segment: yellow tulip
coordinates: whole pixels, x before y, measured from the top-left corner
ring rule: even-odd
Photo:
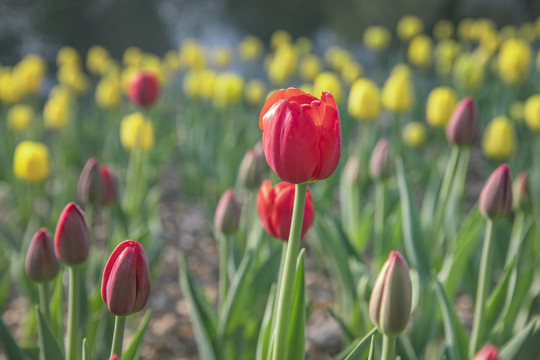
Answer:
[[[496,32],[496,24],[490,19],[484,18],[480,18],[473,21],[470,31],[470,37],[472,40],[479,41],[485,33],[492,32]]]
[[[244,79],[238,74],[230,72],[226,72],[224,73],[218,74],[214,83],[213,100],[213,105],[218,108],[223,108],[238,103],[242,99],[244,87]]]
[[[473,54],[467,53],[463,53],[457,57],[453,67],[452,75],[455,86],[461,89],[468,90],[474,89],[483,82],[484,74],[484,68],[483,64],[479,62]]]
[[[295,47],[299,55],[306,55],[310,53],[312,48],[312,41],[307,37],[304,36],[297,38],[295,42]]]
[[[250,35],[244,38],[239,45],[238,52],[240,59],[247,62],[254,61],[258,59],[261,55],[263,51],[263,46],[262,42],[259,38]]]
[[[524,79],[529,70],[531,59],[531,47],[527,42],[521,39],[510,39],[503,42],[501,45],[498,58],[498,66],[499,74],[503,81],[509,84],[517,83]]]
[[[81,62],[79,53],[75,48],[68,46],[64,46],[58,51],[56,60],[58,68],[65,65],[70,66],[80,66]]]
[[[402,131],[402,140],[405,145],[411,148],[418,148],[422,147],[425,143],[426,139],[426,131],[425,127],[422,123],[418,121],[414,121],[409,123],[405,125]]]
[[[22,96],[21,88],[18,86],[17,81],[11,69],[4,67],[0,73],[0,101],[8,104],[12,104],[20,100]]]
[[[355,81],[352,85],[349,93],[348,104],[348,110],[350,115],[355,118],[361,120],[376,120],[380,114],[381,110],[380,90],[374,82],[366,78],[362,78]]]
[[[433,37],[438,40],[449,39],[451,38],[454,32],[454,24],[450,21],[446,19],[441,19],[436,22],[433,29]]]
[[[31,121],[34,116],[34,111],[30,106],[26,105],[19,104],[11,107],[8,111],[7,116],[7,120],[9,128],[13,131],[17,133],[21,133],[25,131],[28,127]]]
[[[290,45],[292,41],[292,38],[290,34],[284,30],[277,30],[272,33],[270,41],[270,45],[273,50],[274,48],[274,50],[283,45]]]
[[[95,75],[99,75],[100,76],[104,75],[107,69],[109,61],[109,53],[103,46],[93,45],[88,51],[86,61],[86,66],[89,72]]]
[[[57,76],[59,83],[63,84],[68,86],[77,92],[83,94],[88,90],[89,86],[89,81],[87,77],[81,70],[77,65],[64,65],[59,68],[57,72]]]
[[[141,49],[137,47],[133,46],[131,46],[126,49],[123,54],[122,60],[124,65],[131,67],[135,67],[139,66],[143,53]]]
[[[352,84],[353,82],[359,78],[364,74],[364,70],[361,64],[353,60],[351,60],[344,66],[341,72],[341,76],[348,84]]]
[[[409,41],[414,37],[422,32],[424,26],[421,19],[415,16],[408,15],[401,18],[398,22],[396,31],[399,38],[403,41]]]
[[[491,55],[495,53],[499,46],[500,42],[500,38],[497,32],[493,30],[489,30],[491,31],[487,31],[482,34],[479,40],[480,44],[480,48],[485,50],[485,51]]]
[[[179,64],[181,69],[202,69],[206,67],[207,60],[206,59],[206,53],[203,47],[194,39],[185,39],[182,43],[179,55]]]
[[[375,52],[379,52],[383,51],[387,49],[390,43],[391,39],[391,35],[390,31],[386,28],[382,26],[370,26],[364,31],[363,38],[364,45],[371,50]]]
[[[321,59],[317,55],[309,54],[304,56],[299,60],[298,67],[298,71],[300,78],[304,81],[312,81],[318,73],[320,73],[323,67]]]
[[[191,70],[185,75],[183,83],[183,88],[184,92],[189,98],[196,99],[211,100],[213,96],[214,89],[214,85],[216,80],[216,74],[212,71],[208,69],[201,70]]]
[[[461,48],[459,43],[452,39],[442,39],[437,45],[435,51],[435,68],[438,74],[445,76],[450,74],[452,70],[453,65],[457,56],[460,52]]]
[[[120,102],[122,92],[121,89],[121,84],[120,80],[116,77],[112,76],[101,78],[96,87],[95,94],[95,99],[96,103],[100,108],[105,109],[109,109],[114,108],[118,106]]]
[[[535,94],[528,98],[524,106],[524,116],[525,122],[530,129],[536,132],[540,131],[540,94]]]
[[[280,85],[285,84],[295,71],[297,66],[297,57],[296,49],[290,43],[285,43],[282,45],[278,46],[272,56],[269,58],[267,70],[268,76],[270,80],[273,84]]]
[[[263,103],[266,98],[266,95],[268,91],[265,83],[261,80],[256,79],[252,79],[246,83],[244,94],[245,100],[248,105],[253,106],[257,106]]]
[[[432,90],[428,96],[426,108],[426,119],[431,125],[445,128],[457,104],[457,96],[451,88],[443,86],[444,87],[438,87]]]
[[[521,101],[515,101],[510,104],[510,106],[508,112],[511,119],[518,123],[522,122],[524,118],[524,103]]]
[[[41,88],[44,81],[47,69],[46,61],[40,56],[31,54],[25,56],[15,67],[13,70],[13,74],[15,79],[16,84],[22,95],[37,93]]]
[[[126,150],[131,150],[139,146],[144,150],[150,149],[154,143],[154,130],[152,122],[140,113],[136,112],[126,116],[122,120],[120,127],[120,139],[123,146]]]
[[[70,105],[68,99],[60,96],[51,96],[46,102],[44,106],[43,113],[43,118],[45,126],[49,128],[57,130],[66,127],[71,120],[70,113]]]
[[[482,149],[485,156],[490,159],[502,161],[508,159],[514,154],[516,146],[516,136],[514,127],[508,118],[504,116],[499,116],[489,122],[485,130],[482,143]]]
[[[341,72],[348,62],[349,63],[354,57],[345,49],[339,46],[334,46],[329,47],[325,52],[324,57],[325,61],[329,64],[332,69],[338,72]]]
[[[403,112],[408,110],[413,106],[414,100],[414,95],[410,76],[404,71],[393,73],[386,81],[382,90],[382,103],[384,107],[394,112]]]
[[[472,40],[472,35],[474,23],[474,20],[470,18],[463,18],[458,24],[457,30],[457,34],[460,40],[464,42],[468,42],[468,41]]]
[[[433,47],[433,43],[431,39],[426,35],[418,35],[412,39],[412,40],[409,44],[408,52],[407,54],[409,62],[417,67],[426,69],[431,65],[432,59]]]
[[[46,179],[49,174],[49,153],[47,147],[42,143],[27,141],[23,141],[16,146],[13,163],[15,176],[20,179],[32,182],[40,182]]]
[[[342,86],[338,77],[335,73],[329,72],[322,72],[316,76],[313,85],[313,93],[316,97],[320,97],[323,91],[329,91],[333,96],[337,104],[341,103],[342,97]]]

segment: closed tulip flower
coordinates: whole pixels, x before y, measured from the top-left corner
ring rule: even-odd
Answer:
[[[215,80],[213,94],[213,105],[218,108],[224,108],[236,104],[242,100],[244,85],[244,79],[239,75],[231,72],[227,72],[218,75]]]
[[[285,83],[293,74],[296,70],[297,66],[298,55],[296,50],[292,44],[284,43],[276,48],[273,54],[269,59],[266,69],[267,69],[268,77],[273,84],[279,85]]]
[[[351,60],[342,68],[341,72],[341,76],[343,80],[345,80],[347,84],[351,84],[356,80],[361,77],[364,73],[364,70],[361,64],[356,61],[352,60]]]
[[[355,81],[352,85],[349,93],[348,104],[348,110],[350,115],[355,118],[361,120],[375,120],[380,115],[381,109],[381,99],[380,90],[374,82],[368,79],[363,78]]]
[[[341,103],[342,95],[342,86],[340,82],[339,77],[335,74],[331,72],[324,72],[317,75],[314,80],[313,87],[313,93],[316,94],[322,93],[324,91],[331,93],[336,103]]]
[[[400,19],[397,25],[396,31],[399,38],[403,41],[407,41],[411,39],[423,31],[423,24],[421,19],[415,16],[407,15]]]
[[[100,165],[96,158],[89,158],[87,161],[79,177],[77,188],[78,199],[84,203],[89,203],[95,205],[99,205],[101,202],[103,194],[103,187],[101,175],[99,169]]]
[[[15,149],[13,164],[15,176],[20,179],[32,182],[39,182],[45,180],[49,174],[49,153],[47,147],[41,143],[28,141],[20,142]]]
[[[102,279],[101,292],[102,298],[112,314],[119,316],[125,316],[139,311],[147,304],[150,294],[150,276],[148,260],[144,249],[137,241],[126,240],[117,246],[110,256],[105,266]]]
[[[382,26],[370,26],[364,31],[363,35],[363,39],[364,45],[373,51],[378,52],[383,51],[387,49],[390,43],[391,39],[391,35],[390,31],[386,28]]]
[[[96,45],[91,47],[88,51],[86,61],[86,66],[90,73],[97,75],[103,75],[106,71],[109,64],[109,53],[105,48],[101,46]]]
[[[259,217],[263,226],[267,233],[274,237],[284,241],[288,241],[291,224],[295,191],[295,187],[292,183],[282,182],[272,187],[270,180],[265,180],[261,185],[257,195],[257,206]],[[312,225],[314,218],[314,206],[311,193],[308,187],[304,210],[304,216],[302,226],[301,236],[302,238]]]
[[[70,107],[70,100],[68,97],[60,96],[51,96],[46,102],[44,106],[43,114],[43,118],[45,126],[52,129],[57,130],[64,128],[69,124],[71,120]]]
[[[268,166],[266,162],[262,146],[262,143],[259,142],[255,147],[247,151],[240,165],[238,176],[239,183],[244,187],[250,190],[258,189],[264,178],[268,170]]]
[[[473,54],[465,53],[457,57],[452,70],[452,78],[455,86],[464,90],[472,90],[478,87],[483,82],[484,76],[484,67],[481,62],[479,62]]]
[[[181,49],[179,55],[179,62],[180,68],[185,69],[201,69],[205,68],[207,63],[205,49],[194,39],[187,39],[182,42]]]
[[[9,69],[3,68],[0,72],[0,101],[8,104],[12,104],[20,100],[23,94],[21,90],[17,84],[17,80],[14,73]]]
[[[402,133],[402,140],[405,145],[411,148],[420,148],[425,144],[426,140],[426,131],[425,127],[421,122],[415,121],[416,122],[411,122],[404,126]]]
[[[323,68],[322,62],[320,58],[316,55],[312,54],[309,54],[302,57],[299,61],[298,67],[298,71],[300,76],[303,81],[311,81],[320,73]]]
[[[154,72],[146,71],[136,71],[130,77],[127,86],[127,93],[128,97],[132,103],[138,106],[147,107],[153,105],[158,98],[160,89],[159,81],[157,76]]]
[[[54,247],[52,238],[46,229],[42,228],[36,232],[31,241],[28,249],[25,264],[26,272],[30,279],[37,282],[44,282],[52,280],[57,274],[59,270],[59,264],[54,252]]]
[[[99,168],[101,178],[102,188],[102,194],[101,205],[107,205],[115,203],[118,201],[118,189],[117,180],[115,175],[112,169],[107,165],[101,165]]]
[[[536,132],[540,131],[540,94],[535,94],[527,99],[524,106],[524,114],[525,122],[530,129]]]
[[[468,146],[473,145],[476,140],[480,123],[477,104],[472,97],[466,97],[457,106],[452,115],[446,128],[447,139],[453,144]]]
[[[13,131],[17,133],[21,133],[25,131],[28,127],[34,115],[34,111],[31,107],[27,105],[19,104],[20,105],[15,105],[10,108],[7,114],[7,119],[9,128]]]
[[[509,158],[514,154],[516,147],[516,136],[514,127],[508,118],[500,116],[489,122],[485,130],[482,143],[482,150],[487,158],[495,160],[504,160]]]
[[[451,88],[443,86],[444,87],[438,87],[432,90],[428,96],[426,108],[426,120],[432,125],[438,127],[446,127],[449,120],[457,105],[457,97],[455,93]]]
[[[382,91],[382,103],[384,107],[394,112],[403,112],[408,110],[413,106],[414,100],[414,95],[410,75],[408,75],[404,72],[398,72],[389,76],[384,85]]]
[[[426,35],[418,35],[412,39],[409,45],[407,56],[409,62],[414,65],[420,68],[426,69],[430,66],[432,61],[433,47],[433,43],[431,39]]]
[[[532,57],[530,45],[525,40],[519,39],[508,39],[501,44],[498,59],[498,65],[499,75],[505,83],[512,84],[517,83],[523,80],[528,72],[531,62],[531,57]]]
[[[325,179],[333,173],[337,166],[341,152],[341,126],[337,106],[331,93],[324,91],[319,99],[298,89],[290,88],[280,90],[272,94],[265,103],[259,118],[259,125],[263,133],[263,145],[265,156],[270,167],[282,180],[296,184]]]
[[[140,146],[142,150],[150,149],[154,143],[154,131],[152,122],[141,114],[137,112],[126,116],[122,120],[120,128],[120,136],[122,145],[125,149],[130,150]]]
[[[96,103],[100,108],[105,109],[110,109],[114,108],[118,106],[120,102],[122,93],[120,80],[113,76],[108,76],[100,79],[96,87],[95,94],[95,99]]]
[[[56,229],[55,236],[55,252],[58,259],[70,266],[82,264],[86,261],[89,253],[89,234],[84,213],[81,208],[72,202],[66,205],[59,218]]]
[[[241,206],[232,189],[228,189],[221,196],[217,205],[214,220],[214,224],[216,229],[226,235],[235,233],[239,228],[240,224]]]
[[[509,168],[507,164],[502,164],[491,174],[481,191],[478,202],[479,208],[483,215],[491,219],[495,219],[506,216],[511,212],[513,203],[512,186],[512,182]]]
[[[45,78],[47,67],[45,59],[40,56],[33,54],[29,54],[24,57],[15,67],[13,71],[16,81],[17,87],[21,90],[22,94],[35,94],[41,89]]]
[[[262,80],[256,79],[252,79],[247,82],[244,88],[244,97],[247,104],[251,106],[257,106],[263,103],[265,99],[267,92],[268,92],[266,84]]]
[[[452,39],[443,39],[437,43],[435,50],[435,67],[438,74],[445,76],[450,74],[455,61],[457,57],[461,50],[460,44],[456,41]]]
[[[260,57],[264,49],[262,41],[258,38],[254,36],[246,36],[241,42],[239,46],[238,51],[240,59],[244,61],[249,62],[256,60]]]
[[[370,175],[373,180],[381,181],[386,179],[390,177],[393,173],[394,167],[394,161],[393,157],[391,153],[390,144],[387,138],[383,138],[379,140],[374,149],[371,156],[369,166]]]
[[[486,345],[471,359],[474,360],[498,360],[502,359],[499,356],[498,352],[498,348],[492,345]]]

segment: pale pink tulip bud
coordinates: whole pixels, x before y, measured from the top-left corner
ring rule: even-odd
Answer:
[[[29,278],[37,282],[44,282],[52,280],[57,274],[59,270],[59,263],[54,253],[54,247],[52,237],[45,228],[40,228],[35,234],[31,240],[27,253],[25,267]]]
[[[477,104],[472,97],[466,97],[457,106],[452,115],[446,128],[446,133],[448,141],[455,144],[469,146],[474,144],[476,140],[480,123]]]
[[[216,229],[227,235],[232,234],[238,230],[240,221],[241,210],[241,206],[239,202],[235,196],[232,189],[227,189],[222,195],[218,203],[215,214],[214,221]]]
[[[498,348],[492,345],[486,345],[471,359],[474,360],[500,360],[500,358],[498,355]]]
[[[390,150],[390,144],[387,138],[383,138],[378,141],[372,153],[370,160],[370,176],[375,180],[384,180],[390,177],[393,173],[394,167],[393,162],[394,160]]]
[[[506,216],[511,212],[513,199],[512,194],[512,182],[509,168],[507,164],[502,164],[491,174],[481,191],[479,199],[479,208],[483,215],[491,219],[495,219]]]

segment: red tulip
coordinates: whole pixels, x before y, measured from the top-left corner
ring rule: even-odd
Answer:
[[[100,204],[102,197],[102,180],[99,169],[99,164],[97,158],[90,158],[86,163],[79,177],[77,188],[78,197],[81,201],[85,203],[89,203],[95,205]]]
[[[72,202],[67,205],[62,212],[58,221],[55,234],[55,252],[58,259],[69,265],[77,265],[83,263],[87,258],[89,251],[89,235],[84,213],[76,204]]]
[[[153,72],[141,70],[134,73],[129,77],[127,88],[127,93],[128,97],[133,104],[144,107],[151,106],[157,99],[159,95],[159,81],[156,74]]]
[[[142,246],[137,241],[126,240],[117,246],[110,256],[105,266],[103,274],[101,292],[103,301],[107,304],[110,312],[121,317],[141,310],[146,304],[149,298],[150,292],[150,276],[148,260],[145,252]]]
[[[486,345],[474,356],[472,360],[499,360],[500,358],[498,355],[498,348],[492,345]]]
[[[43,282],[52,280],[58,272],[59,268],[59,264],[54,252],[54,248],[52,238],[45,228],[41,228],[36,232],[31,241],[27,253],[25,265],[27,274],[31,280],[38,282]]]
[[[468,146],[473,145],[476,139],[480,122],[478,111],[478,107],[475,101],[472,97],[466,97],[458,104],[451,117],[447,126],[446,131],[447,139],[452,143],[459,145],[464,145]]]
[[[512,182],[509,167],[507,164],[502,164],[491,174],[481,191],[478,202],[480,210],[483,215],[491,219],[495,219],[506,216],[511,212],[513,199],[512,192]]]
[[[323,91],[320,100],[313,96],[295,88],[289,88],[277,91],[268,98],[260,114],[259,125],[263,133],[263,147],[267,162],[274,172],[284,181],[296,184],[325,179],[333,173],[339,161],[341,150],[341,131],[339,115],[336,103],[333,97],[329,92]]]
[[[113,171],[109,166],[105,165],[100,165],[99,171],[101,176],[102,188],[102,192],[101,205],[108,205],[114,203],[118,201],[118,190],[117,181]]]
[[[282,182],[273,187],[270,180],[266,180],[262,183],[257,196],[257,208],[263,227],[271,236],[287,241],[289,236],[293,209],[295,191],[295,187],[292,183]],[[301,236],[303,237],[313,223],[314,217],[314,206],[310,190],[308,187],[305,201],[304,214]]]
[[[240,223],[241,210],[241,206],[239,202],[236,198],[232,189],[227,189],[222,195],[218,203],[215,214],[214,221],[216,229],[220,231],[224,234],[232,234],[238,230]]]

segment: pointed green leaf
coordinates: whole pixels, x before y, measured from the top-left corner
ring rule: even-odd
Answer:
[[[274,283],[271,287],[263,317],[257,344],[256,356],[256,360],[264,360],[269,359],[269,352],[271,341],[272,330],[273,316],[273,312],[275,300],[276,284]]]
[[[51,325],[52,331],[56,339],[59,344],[63,344],[64,338],[64,308],[63,289],[62,278],[63,272],[60,272],[57,276],[55,282],[53,293],[50,302],[50,309]]]
[[[376,338],[380,334],[375,327],[371,331],[362,338],[351,344],[334,359],[337,360],[355,360],[360,359],[364,352],[370,345],[372,341],[372,337]]]
[[[344,332],[345,336],[351,340],[355,338],[354,334],[352,330],[346,323],[344,319],[342,318],[337,314],[335,312],[332,308],[329,307],[326,309],[331,316],[337,323],[342,331]]]
[[[82,350],[82,360],[91,360],[90,358],[90,354],[88,348],[88,346],[86,338],[83,339]]]
[[[3,321],[2,317],[0,317],[0,342],[6,354],[10,360],[23,360],[24,358],[20,348],[18,346],[13,337],[11,333]]]
[[[532,359],[540,353],[540,326],[538,318],[531,320],[527,326],[519,332],[500,349],[499,356],[501,360],[509,360]]]
[[[486,307],[485,321],[487,330],[491,328],[497,319],[503,309],[505,303],[507,290],[510,277],[515,265],[515,257],[509,266],[505,269],[504,277],[500,280],[488,299]]]
[[[375,351],[374,347],[375,343],[375,335],[372,335],[371,338],[369,351],[367,359],[370,360],[375,360]]]
[[[135,333],[126,347],[122,354],[122,360],[138,360],[144,341],[145,334],[147,329],[151,314],[151,310],[147,310],[144,316]]]
[[[305,307],[305,274],[304,267],[305,249],[301,249],[297,261],[296,274],[295,274],[289,319],[289,325],[287,335],[286,360],[291,360],[304,359],[305,345],[306,308]]]
[[[35,311],[38,321],[38,330],[40,347],[42,356],[43,356],[44,360],[54,360],[63,359],[64,357],[63,353],[52,332],[47,322],[39,309],[39,308],[36,304]]]

